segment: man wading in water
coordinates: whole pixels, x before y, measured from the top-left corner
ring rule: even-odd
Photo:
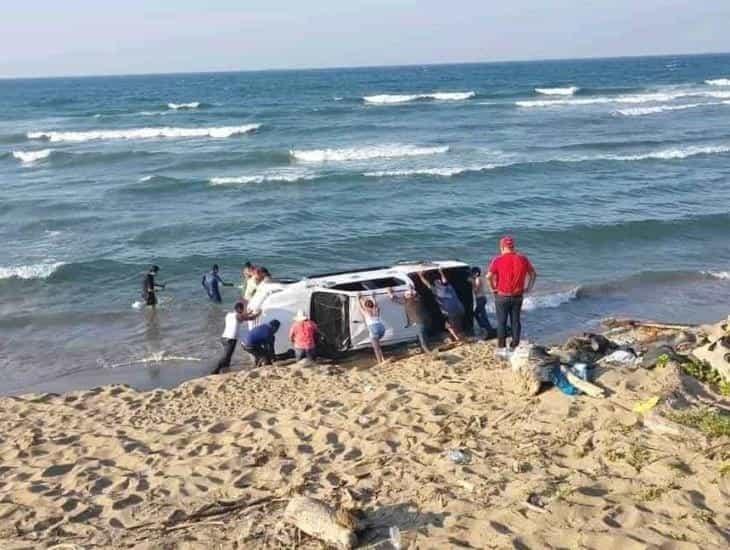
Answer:
[[[149,306],[155,307],[158,302],[156,296],[156,288],[164,289],[166,285],[155,283],[155,277],[159,271],[159,267],[157,265],[153,265],[143,280],[143,287],[142,298],[146,305]]]
[[[244,321],[255,319],[260,315],[260,312],[248,313],[244,302],[237,302],[234,307],[234,311],[227,314],[225,318],[225,327],[221,337],[221,342],[224,349],[223,354],[217,364],[212,374],[219,374],[225,368],[229,368],[234,351],[237,343],[242,337],[241,331],[245,329]]]
[[[521,322],[520,318],[524,293],[532,291],[537,275],[535,270],[527,257],[516,252],[514,238],[505,235],[500,241],[500,255],[494,259],[488,269],[487,279],[495,297],[498,345],[497,355],[506,358],[510,355],[506,347],[506,330],[508,316],[511,324],[511,342],[510,346],[512,350],[519,345],[521,332]]]

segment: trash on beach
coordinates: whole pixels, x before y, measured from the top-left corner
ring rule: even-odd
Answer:
[[[576,363],[570,366],[571,370],[575,373],[575,375],[584,380],[589,382],[589,376],[588,365],[585,363]]]
[[[628,350],[618,349],[600,359],[599,362],[601,363],[605,363],[623,365],[630,365],[634,363],[636,359],[636,357],[634,353]]]
[[[560,369],[554,369],[551,376],[551,381],[554,385],[556,387],[565,394],[570,396],[577,395],[581,392],[569,382],[564,372]]]
[[[401,550],[401,534],[399,528],[396,526],[391,526],[389,529],[389,541],[395,550]]]
[[[471,463],[471,455],[467,452],[463,450],[459,449],[452,449],[447,452],[447,456],[453,463],[463,465]]]
[[[372,421],[371,417],[370,417],[366,415],[362,415],[358,417],[357,422],[358,424],[362,426],[366,426],[370,425],[373,421]]]
[[[639,414],[645,414],[652,410],[659,402],[660,399],[659,396],[654,396],[646,400],[638,402],[633,408],[633,411]]]
[[[291,499],[284,512],[284,521],[296,527],[307,534],[339,549],[348,550],[354,547],[357,543],[357,537],[355,533],[359,526],[353,515],[344,510],[336,510],[321,501],[306,496],[298,496]]]

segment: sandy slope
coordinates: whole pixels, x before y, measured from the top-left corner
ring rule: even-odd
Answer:
[[[612,392],[607,400],[567,397],[553,388],[526,402],[511,392],[511,373],[495,360],[488,344],[472,344],[441,353],[438,358],[416,355],[376,368],[319,368],[275,367],[193,381],[173,390],[139,393],[122,386],[62,395],[0,398],[0,548],[22,548],[68,544],[62,548],[86,547],[193,548],[319,547],[319,543],[277,525],[288,496],[301,493],[363,510],[368,527],[361,537],[366,546],[387,539],[390,525],[401,528],[403,546],[423,548],[726,548],[730,542],[730,478],[719,475],[722,456],[705,450],[724,442],[693,435],[674,438],[646,430],[631,409],[637,401],[666,390],[666,370],[604,369],[598,382]],[[444,454],[455,447],[469,450],[470,464],[456,466]]]

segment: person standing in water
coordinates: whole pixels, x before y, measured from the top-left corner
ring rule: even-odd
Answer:
[[[380,309],[374,295],[365,297],[358,293],[358,303],[361,313],[369,331],[370,339],[377,362],[381,363],[385,361],[380,342],[385,334],[385,326],[380,317]]]
[[[233,283],[225,283],[219,274],[219,268],[218,264],[214,264],[211,271],[203,276],[202,281],[202,285],[205,289],[210,300],[217,303],[222,303],[222,298],[220,292],[220,286],[233,286]]]
[[[514,349],[519,345],[521,333],[521,312],[524,294],[531,291],[538,275],[527,257],[516,252],[514,239],[510,236],[504,236],[500,241],[500,255],[493,259],[488,269],[487,279],[491,289],[495,296],[495,305],[497,321],[498,355],[506,358],[509,354],[506,348],[506,337],[507,319],[509,318],[512,332],[510,348]]]
[[[234,307],[234,311],[227,314],[225,318],[225,326],[221,338],[221,342],[224,349],[223,354],[219,360],[212,374],[219,374],[225,368],[229,368],[237,343],[242,337],[241,332],[245,325],[243,325],[244,321],[254,319],[260,315],[260,312],[252,313],[247,312],[244,302],[237,302]]]
[[[153,265],[145,276],[143,281],[142,298],[145,304],[149,306],[155,307],[158,302],[156,295],[156,288],[164,289],[166,285],[157,283],[154,279],[159,271],[159,267],[157,265]]]
[[[241,271],[241,297],[247,301],[252,297],[255,290],[254,273],[255,267],[252,263],[247,261]]]
[[[472,267],[471,272],[471,276],[472,288],[475,302],[474,311],[474,316],[479,326],[484,332],[484,339],[494,338],[495,331],[491,325],[486,310],[487,297],[486,296],[488,285],[482,276],[480,268],[476,267]]]
[[[426,326],[427,314],[420,297],[415,289],[410,288],[404,292],[402,297],[395,294],[392,288],[388,288],[387,291],[392,301],[404,306],[408,326],[414,325],[417,330],[417,335],[421,348],[424,353],[430,353],[426,331]]]

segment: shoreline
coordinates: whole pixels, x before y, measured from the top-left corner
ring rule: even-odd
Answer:
[[[433,355],[406,354],[376,367],[370,361],[344,366],[334,364],[317,367],[274,366],[187,381],[172,389],[141,392],[119,385],[66,393],[0,397],[0,503],[0,540],[7,549],[53,545],[153,548],[164,546],[192,548],[229,547],[264,548],[286,546],[317,549],[321,543],[280,523],[287,501],[298,493],[361,512],[364,529],[360,536],[361,547],[387,543],[391,527],[398,527],[403,547],[554,548],[572,545],[590,548],[722,548],[730,538],[730,514],[726,507],[730,493],[730,433],[715,434],[669,420],[696,410],[730,411],[730,401],[675,367],[597,366],[592,379],[609,394],[605,399],[565,395],[552,386],[529,398],[519,393],[508,365],[495,358],[493,344],[479,342],[448,348]],[[661,337],[662,330],[631,328],[626,334],[642,346]],[[653,397],[658,397],[657,409],[645,414],[634,411]],[[460,448],[468,457],[466,464],[453,463],[448,452]]]

